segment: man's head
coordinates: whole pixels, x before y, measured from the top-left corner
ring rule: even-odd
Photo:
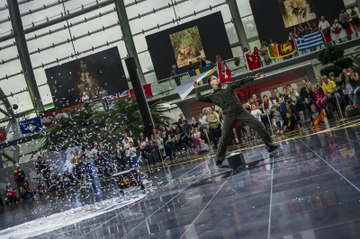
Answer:
[[[257,95],[256,94],[252,94],[252,98],[253,100],[257,100]]]
[[[279,92],[277,88],[274,88],[273,91],[274,95],[275,94]]]
[[[321,22],[325,21],[325,17],[323,16],[321,16],[320,21],[323,21]]]
[[[334,72],[330,72],[329,75],[330,80],[336,81],[334,80],[336,80],[336,76],[335,76]]]
[[[302,81],[303,85],[305,85],[309,82],[308,81],[307,79],[303,79]]]
[[[251,106],[252,110],[256,110],[256,105],[254,104]]]
[[[172,67],[172,69],[176,69],[177,68],[176,64],[173,64]]]
[[[314,112],[316,111],[316,106],[313,102],[310,106],[311,111]]]
[[[184,118],[184,115],[181,111],[179,114],[179,118],[181,119]]]
[[[219,88],[219,85],[220,83],[217,77],[213,75],[209,78],[208,83],[208,84],[215,90]]]
[[[292,114],[292,112],[291,111],[287,111],[286,113],[286,117],[289,118],[291,118]]]
[[[324,74],[321,78],[324,83],[327,84],[328,82],[328,77],[325,75]]]

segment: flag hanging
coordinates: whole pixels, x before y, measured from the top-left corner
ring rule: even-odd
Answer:
[[[209,71],[201,73],[201,74],[196,76],[192,78],[188,81],[181,85],[176,87],[176,90],[179,95],[183,101],[186,97],[187,97],[194,88],[194,83],[195,81],[199,83],[201,81],[205,78],[209,76],[212,70],[209,70]]]
[[[226,62],[224,61],[220,61],[222,62],[217,63],[217,71],[220,83],[230,82],[231,80],[231,73],[228,67]]]
[[[248,70],[251,71],[261,67],[261,60],[258,54],[258,52],[254,52],[250,54],[246,54],[245,56]]]
[[[201,74],[205,72],[207,72],[207,73],[204,77],[199,83],[199,85],[204,85],[202,84],[207,83],[206,81],[209,76],[214,74],[214,75],[218,76],[217,73],[217,67],[213,66],[215,65],[209,65],[211,66],[202,67],[197,69],[190,74],[190,71],[189,74],[190,78],[192,78]]]
[[[0,127],[0,142],[2,142],[6,141],[7,136],[6,132],[6,128],[4,127]]]
[[[40,131],[42,127],[40,118],[38,117],[36,117],[34,118],[19,122],[20,129],[23,134],[31,134]]]
[[[294,41],[288,41],[283,43],[277,44],[272,44],[272,45],[268,47],[268,54],[271,59],[277,59],[287,57],[297,52],[297,50],[296,45]]]
[[[151,84],[147,84],[143,85],[143,90],[146,97],[152,97],[153,95],[152,91]],[[133,96],[135,94],[133,89],[131,89],[129,90],[130,96]]]
[[[324,44],[323,36],[322,36],[321,32],[313,32],[315,33],[308,34],[303,36],[296,39],[296,44],[299,51],[302,51],[310,49],[315,48]]]

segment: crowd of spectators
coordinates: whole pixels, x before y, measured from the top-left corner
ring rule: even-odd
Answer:
[[[322,32],[325,44],[336,44],[341,43],[347,40],[351,40],[354,35],[358,38],[358,33],[360,29],[359,15],[353,6],[347,10],[341,10],[339,13],[339,18],[334,19],[331,24],[324,16],[321,16],[317,23],[316,21],[312,21],[311,23],[307,22],[304,24],[300,24],[293,28],[293,31],[289,32],[288,39],[284,39],[284,41],[293,41],[300,37],[304,36],[311,33],[318,32]],[[245,47],[243,51],[244,56],[250,53],[255,53],[260,57],[262,66],[270,64],[277,61],[277,59],[271,59],[268,53],[268,48],[276,44],[271,38],[269,41],[262,41],[260,47],[256,47],[252,50]],[[316,47],[310,50],[315,52]],[[291,58],[291,56],[284,58],[286,59]],[[305,51],[301,53],[307,53]]]

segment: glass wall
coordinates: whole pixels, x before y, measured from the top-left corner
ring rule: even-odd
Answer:
[[[114,4],[104,0],[70,0],[65,2],[54,0],[33,0],[31,1],[20,1],[20,8],[23,24],[25,29],[63,17],[70,13],[74,14],[83,10],[83,14],[26,34],[27,42],[37,84],[44,104],[50,104],[52,100],[45,73],[46,68],[70,61],[77,57],[83,57],[117,45],[121,57],[124,58],[128,56],[122,34]],[[222,13],[234,57],[242,57],[242,52],[229,9],[228,5],[226,0],[211,0],[203,1],[181,0],[126,0],[125,3],[130,25],[141,66],[146,78],[147,83],[155,83],[161,79],[156,79],[153,70],[153,66],[144,36],[164,30],[218,11]],[[13,38],[5,41],[0,41],[0,86],[9,97],[11,103],[21,106],[18,111],[22,112],[33,108],[23,76],[16,46]],[[236,0],[244,28],[251,47],[260,45],[256,26],[250,5],[249,0]],[[11,34],[11,26],[5,0],[0,0],[0,38]],[[92,11],[85,12],[87,8],[104,2],[107,5]],[[347,6],[355,4],[356,0],[343,0]],[[126,73],[126,68],[123,64]]]

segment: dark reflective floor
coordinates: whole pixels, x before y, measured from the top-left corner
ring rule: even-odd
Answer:
[[[247,161],[263,160],[249,170],[234,172],[225,169],[217,169],[211,157],[176,167],[162,169],[150,177],[154,185],[146,197],[126,207],[110,211],[92,218],[39,235],[33,235],[33,238],[189,238],[235,238],[277,238],[290,239],[335,238],[360,238],[360,129],[356,123],[351,126],[339,127],[334,131],[298,137],[294,139],[281,142],[281,152],[270,159],[264,146],[243,151]],[[2,229],[57,212],[76,206],[76,200],[71,197],[59,202],[30,204],[14,209],[2,209],[0,223]],[[112,187],[101,196],[92,195],[82,200],[100,200],[118,195],[118,189]],[[0,238],[8,238],[9,234],[2,230]],[[32,236],[24,235],[19,238]]]

